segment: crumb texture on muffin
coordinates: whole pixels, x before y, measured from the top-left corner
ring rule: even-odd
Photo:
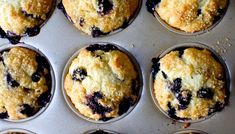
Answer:
[[[86,33],[95,37],[102,35],[104,35],[126,25],[132,17],[136,11],[139,3],[139,0],[61,0],[68,18],[72,21],[76,28]]]
[[[4,32],[8,34],[8,36],[14,36],[18,35],[20,36],[28,32],[31,36],[32,32],[32,28],[38,27],[45,21],[48,16],[48,14],[51,10],[52,8],[53,0],[0,0],[0,27]],[[34,30],[34,32],[38,32],[36,31]]]
[[[0,118],[3,119],[17,120],[24,119],[28,117],[32,116],[37,113],[40,109],[46,105],[50,98],[50,87],[51,81],[49,69],[49,65],[46,59],[35,52],[26,48],[20,47],[15,47],[8,50],[1,52],[0,59]]]
[[[225,77],[225,73],[223,67],[220,62],[216,60],[210,51],[206,49],[190,48],[186,48],[173,51],[167,54],[163,58],[153,60],[153,72],[154,86],[153,84],[154,95],[160,107],[171,117],[175,119],[182,120],[196,120],[205,117],[223,109],[226,103],[227,93]]]
[[[136,102],[138,93],[138,86],[139,82],[136,70],[134,65],[127,55],[119,50],[113,45],[103,45],[95,44],[81,50],[76,58],[72,61],[65,79],[64,86],[65,90],[71,101],[82,115],[95,120],[101,120],[105,121],[123,114]]]
[[[218,20],[220,16],[226,9],[225,9],[228,3],[228,0],[160,0],[162,1],[154,0],[148,0],[147,4],[148,10],[152,12],[156,12],[160,17],[164,21],[171,26],[181,30],[187,32],[191,33],[204,30],[211,26],[213,24]]]

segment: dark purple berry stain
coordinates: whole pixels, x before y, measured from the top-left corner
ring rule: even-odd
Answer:
[[[0,113],[0,119],[5,119],[9,117],[7,112],[3,112],[5,113]]]
[[[51,97],[51,90],[47,90],[47,91],[41,94],[38,99],[37,102],[40,107],[42,107],[46,106],[46,104],[50,101]]]
[[[60,11],[61,10],[71,23],[73,23],[72,19],[71,18],[67,13],[62,2],[62,0],[61,1],[60,3],[59,1],[59,5],[58,3],[57,7]]]
[[[102,32],[100,29],[100,28],[94,26],[92,27],[91,28],[91,33],[92,37],[95,37],[93,38],[98,37],[104,35],[110,34],[108,33],[110,32],[106,33]]]
[[[32,74],[31,78],[33,82],[37,82],[40,81],[41,77],[40,73],[38,72],[36,72]]]
[[[197,16],[200,16],[202,14],[202,10],[200,9],[198,9],[197,12]]]
[[[159,63],[160,58],[153,58],[152,61],[152,76],[153,80],[154,80],[156,76],[160,69],[160,61]]]
[[[209,108],[208,116],[209,115],[210,115],[216,112],[218,112],[222,111],[225,106],[225,104],[221,102],[216,102],[216,103],[213,107]]]
[[[108,133],[102,130],[98,130],[89,134],[111,134],[109,133]]]
[[[128,111],[131,106],[133,105],[133,101],[132,98],[125,98],[120,102],[119,107],[119,109],[118,114],[121,115]]]
[[[45,73],[44,70],[44,69],[48,69],[49,71],[50,67],[50,66],[46,58],[42,56],[38,56],[37,55],[36,60],[38,64],[38,68],[36,69],[39,71],[43,71],[41,72]]]
[[[106,52],[112,51],[115,50],[119,50],[117,47],[111,44],[102,45],[98,44],[94,44],[90,45],[85,49],[92,52],[99,50]]]
[[[101,15],[103,16],[109,13],[110,13],[110,12],[113,8],[113,2],[112,4],[111,0],[98,0],[98,11],[97,12]]]
[[[0,38],[6,38],[6,34],[4,30],[0,27]]]
[[[168,77],[165,72],[162,71],[162,75],[164,79],[167,79]]]
[[[182,86],[182,79],[180,78],[176,78],[173,82],[173,87],[172,85],[171,90],[174,94],[179,93]]]
[[[160,0],[147,0],[146,5],[148,11],[154,15],[155,9],[155,7],[162,1]]]
[[[82,18],[80,18],[79,20],[79,24],[82,28],[84,26],[85,22],[86,21]]]
[[[201,88],[201,89],[197,91],[197,97],[200,98],[209,99],[213,99],[214,93],[213,93],[211,88]]]
[[[112,117],[102,117],[102,118],[98,120],[103,121],[104,121],[104,122],[109,120],[114,118]]]
[[[75,69],[73,72],[72,76],[72,80],[77,81],[82,81],[86,78],[87,74],[86,70],[82,68],[77,68],[79,69]]]
[[[19,86],[19,84],[16,80],[15,81],[9,73],[7,73],[6,78],[7,83],[10,87],[14,88]]]
[[[28,17],[39,20],[42,20],[41,17],[35,16],[32,14],[27,13],[27,11],[23,10],[22,9],[22,14],[26,17]]]
[[[175,95],[178,100],[180,104],[178,109],[181,110],[186,109],[190,103],[192,96],[191,91],[186,90],[182,90],[182,91],[179,92],[181,93],[176,93]]]
[[[34,91],[32,89],[24,87],[23,90],[28,93],[31,91]]]
[[[34,108],[32,107],[28,104],[23,104],[21,107],[20,113],[21,113],[28,116],[29,117],[34,115],[35,113]]]
[[[38,35],[40,32],[40,28],[38,25],[37,27],[31,28],[27,28],[25,34],[26,32],[27,36],[31,37],[34,36]]]
[[[169,101],[167,105],[168,107],[168,111],[167,112],[168,116],[176,120],[183,120],[181,121],[186,120],[190,120],[187,118],[181,118],[176,115],[176,109],[173,107],[172,107],[170,102]]]
[[[139,81],[133,79],[131,84],[132,94],[137,95],[138,95],[139,91],[139,86],[137,82]]]
[[[219,21],[222,17],[222,16],[225,11],[223,9],[219,9],[218,12],[219,14],[214,17],[213,24],[214,24]]]
[[[7,38],[11,44],[18,44],[21,38],[21,36],[14,34],[10,32],[7,32],[6,35],[5,39],[6,38]]]
[[[94,113],[101,115],[103,117],[105,117],[105,113],[108,113],[112,111],[112,110],[111,108],[102,106],[98,101],[98,100],[103,98],[103,95],[99,92],[94,92],[94,94],[92,95],[88,95],[86,96],[87,102],[87,104],[85,105],[89,106],[89,107],[92,111]]]

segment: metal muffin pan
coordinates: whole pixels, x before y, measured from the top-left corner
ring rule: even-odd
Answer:
[[[171,134],[182,129],[182,123],[174,123],[157,109],[155,107],[154,103],[151,98],[150,91],[149,78],[151,70],[151,59],[174,45],[186,42],[196,42],[204,44],[212,48],[217,51],[226,63],[231,79],[230,87],[231,91],[229,104],[223,111],[204,121],[196,123],[192,123],[188,129],[202,130],[210,134],[230,134],[235,131],[233,123],[235,119],[235,94],[233,90],[235,86],[235,63],[234,59],[235,43],[235,17],[235,1],[230,1],[227,12],[219,24],[209,31],[200,35],[194,36],[186,36],[174,33],[164,27],[147,11],[145,6],[146,0],[143,0],[142,7],[136,19],[125,29],[115,34],[98,38],[93,38],[83,34],[76,29],[64,16],[62,12],[56,9],[49,20],[42,28],[40,34],[34,37],[24,37],[20,40],[37,48],[45,54],[51,63],[55,73],[56,83],[55,93],[51,103],[49,106],[41,115],[34,119],[26,122],[18,123],[14,123],[0,120],[0,130],[4,130],[10,128],[20,128],[27,129],[39,134],[49,134],[53,133],[64,134],[68,134],[83,133],[92,129],[106,129],[115,131],[124,134]],[[121,46],[131,53],[139,63],[143,76],[143,92],[140,100],[134,109],[125,117],[120,120],[106,124],[97,124],[86,121],[81,118],[76,116],[67,106],[62,94],[61,80],[64,67],[71,55],[79,49],[85,46],[84,44],[94,43],[95,42],[110,42]],[[6,39],[0,39],[0,46],[8,42]]]

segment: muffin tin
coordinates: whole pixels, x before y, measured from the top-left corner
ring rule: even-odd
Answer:
[[[204,44],[208,46],[218,53],[225,62],[228,68],[228,72],[231,76],[230,87],[230,104],[221,112],[220,112],[208,119],[197,123],[192,123],[188,129],[192,128],[214,134],[231,134],[235,129],[233,123],[235,119],[234,115],[235,111],[235,103],[234,99],[235,95],[233,89],[235,86],[234,80],[235,72],[234,50],[235,52],[235,27],[233,26],[235,22],[235,8],[235,1],[230,1],[227,12],[220,23],[219,23],[209,31],[196,36],[187,36],[171,32],[160,24],[147,10],[145,4],[147,0],[143,0],[141,9],[135,20],[126,28],[120,32],[111,35],[98,38],[93,38],[78,32],[76,28],[65,18],[63,13],[56,8],[51,17],[42,28],[40,34],[34,37],[23,37],[20,41],[31,45],[43,52],[51,63],[55,73],[56,84],[55,87],[55,93],[49,107],[39,116],[31,120],[24,122],[16,123],[0,120],[0,130],[4,130],[8,128],[22,128],[27,129],[39,134],[56,133],[72,134],[75,133],[83,133],[92,129],[107,129],[126,134],[146,134],[170,134],[183,129],[183,123],[174,122],[155,108],[155,104],[151,98],[150,89],[149,78],[151,70],[151,59],[177,44],[181,44],[185,42],[195,42]],[[108,42],[120,45],[133,55],[140,65],[143,77],[143,91],[140,100],[136,106],[128,115],[121,119],[112,123],[100,124],[88,122],[77,116],[68,108],[62,93],[61,80],[64,67],[71,55],[86,44],[91,44],[95,42]],[[8,42],[6,39],[0,39],[0,45],[4,45]]]

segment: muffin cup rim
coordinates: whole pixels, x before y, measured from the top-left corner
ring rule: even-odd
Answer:
[[[200,48],[205,49],[209,51],[217,57],[219,61],[216,61],[220,63],[224,70],[226,91],[228,91],[229,92],[227,98],[229,100],[225,100],[225,101],[229,101],[230,97],[229,93],[231,92],[231,76],[227,65],[225,61],[220,54],[216,52],[213,48],[202,43],[194,42],[186,42],[178,44],[166,49],[155,57],[152,58],[161,58],[168,54],[172,51],[176,51],[177,48]],[[154,89],[154,81],[152,71],[152,67],[151,67],[149,83],[150,87],[150,94],[155,106],[158,110],[170,119],[182,123],[198,123],[206,120],[209,119],[219,112],[215,112],[210,115],[200,118],[196,120],[188,119],[190,120],[178,120],[171,117],[167,114],[167,112],[162,109],[159,104],[158,101],[155,96]],[[227,106],[226,102],[225,102],[225,106]],[[222,111],[226,108],[224,107]]]
[[[1,129],[0,134],[6,134],[8,132],[19,132],[29,134],[37,134],[29,130],[21,128],[9,128],[7,129],[2,130]]]
[[[0,52],[4,51],[5,50],[17,47],[20,47],[28,49],[35,52],[41,56],[43,56],[47,61],[50,66],[51,83],[51,89],[50,87],[51,93],[50,91],[51,95],[50,99],[46,105],[39,109],[40,110],[33,115],[24,119],[15,120],[7,119],[0,119],[0,120],[13,123],[21,123],[33,120],[34,119],[35,119],[44,113],[47,109],[51,103],[54,97],[56,85],[56,80],[54,70],[52,65],[50,61],[44,53],[37,48],[31,45],[24,43],[19,43],[15,45],[9,44],[10,43],[6,43],[1,46],[0,47]]]
[[[83,46],[83,47],[78,48],[75,52],[73,52],[66,62],[66,63],[64,66],[62,75],[61,80],[61,90],[64,100],[71,111],[76,114],[76,115],[82,119],[92,123],[101,124],[106,124],[115,122],[120,120],[124,118],[130,114],[135,108],[138,104],[142,96],[143,92],[143,78],[141,68],[138,62],[131,53],[124,48],[114,43],[108,42],[92,42],[88,43],[84,43]],[[87,117],[81,113],[80,113],[78,109],[76,109],[73,103],[70,98],[67,94],[64,88],[64,84],[66,75],[68,74],[69,68],[73,60],[77,57],[80,52],[80,51],[85,49],[89,46],[94,44],[105,45],[110,44],[115,46],[119,49],[117,50],[120,51],[127,55],[128,57],[131,61],[135,68],[138,75],[139,83],[139,88],[138,86],[139,92],[137,98],[134,104],[135,105],[131,105],[127,112],[126,112],[119,116],[113,118],[106,121],[97,120]]]
[[[201,130],[195,129],[185,129],[187,130],[182,130],[174,132],[173,134],[182,134],[186,133],[195,132],[201,134],[208,134],[208,133]]]

